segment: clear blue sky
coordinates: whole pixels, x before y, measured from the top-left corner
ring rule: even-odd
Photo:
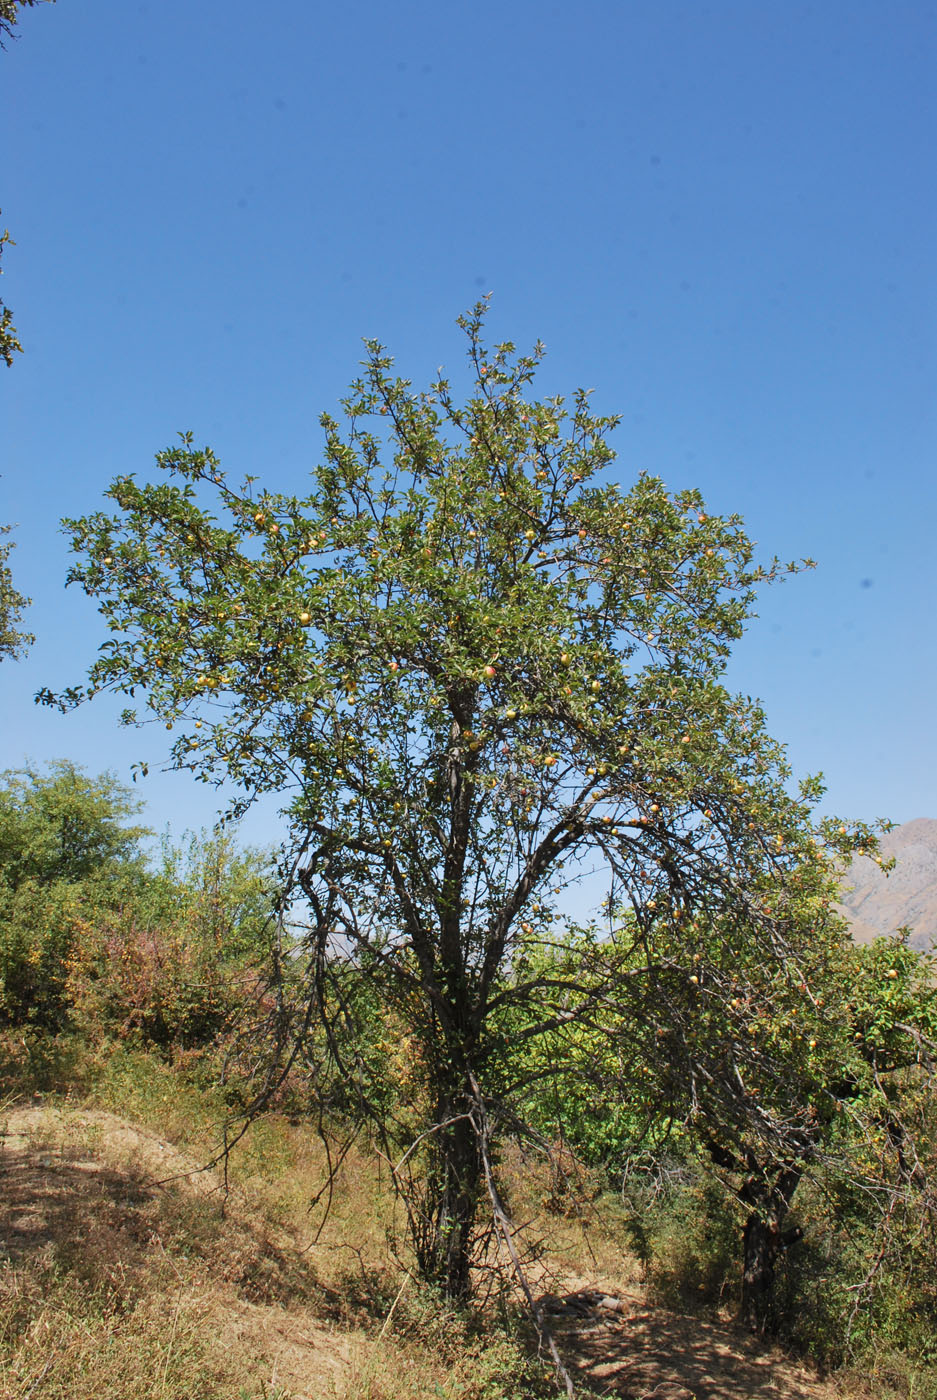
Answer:
[[[32,705],[35,689],[76,682],[104,634],[88,601],[63,587],[67,558],[57,519],[95,509],[115,473],[149,473],[153,455],[184,428],[213,445],[232,471],[254,471],[273,487],[299,488],[321,445],[317,419],[354,376],[362,335],[380,336],[417,384],[464,354],[454,316],[490,289],[495,336],[548,345],[544,391],[594,385],[598,407],[623,414],[616,469],[623,483],[645,468],[674,486],[699,485],[714,511],[740,511],[765,554],[816,557],[820,568],[771,592],[731,668],[731,683],[761,698],[798,774],[824,769],[832,810],[860,817],[937,815],[934,730],[937,387],[937,204],[934,177],[937,10],[901,0],[777,4],[512,0],[463,4],[215,0],[64,0],[23,14],[19,39],[0,55],[4,133],[0,202],[18,247],[6,251],[3,287],[27,352],[0,379],[3,431],[0,519],[20,522],[13,566],[39,640],[25,664],[2,663],[0,767],[64,756],[126,776],[135,757],[159,758],[165,734],[118,731],[108,702],[62,719]],[[145,783],[151,823],[181,828],[211,821],[212,794],[175,775]],[[270,818],[255,819],[247,834],[263,840]]]

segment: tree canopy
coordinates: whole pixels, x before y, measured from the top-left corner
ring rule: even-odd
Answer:
[[[108,773],[93,779],[68,760],[52,763],[45,774],[32,768],[0,774],[0,881],[13,891],[28,881],[44,887],[58,881],[74,883],[98,877],[102,878],[140,862],[139,843],[146,829],[127,824],[128,818],[139,811],[140,803]]]

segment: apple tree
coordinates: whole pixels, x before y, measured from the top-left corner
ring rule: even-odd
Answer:
[[[97,600],[109,632],[84,686],[40,698],[66,708],[102,691],[128,696],[127,723],[156,719],[172,731],[169,762],[202,780],[235,784],[239,809],[264,792],[280,793],[291,830],[282,900],[301,899],[308,910],[309,1002],[300,1024],[322,1023],[340,1075],[353,1082],[357,1064],[340,1033],[349,966],[368,976],[405,1044],[409,1103],[398,1170],[420,1270],[455,1297],[466,1296],[484,1196],[507,1230],[497,1186],[497,1136],[514,1128],[508,1013],[521,1010],[529,1041],[573,1016],[599,1016],[609,986],[573,964],[554,980],[537,973],[536,948],[553,945],[579,880],[601,874],[611,904],[629,903],[639,935],[664,919],[687,977],[701,923],[745,944],[747,966],[777,967],[797,990],[810,928],[784,895],[790,875],[818,859],[808,797],[787,795],[785,761],[756,704],[727,690],[720,677],[761,587],[792,566],[758,562],[740,519],[709,514],[698,491],[669,492],[661,480],[642,474],[627,489],[609,478],[615,418],[593,413],[587,393],[539,398],[533,387],[543,348],[519,356],[510,343],[487,346],[482,303],[463,319],[473,384],[463,399],[445,377],[417,392],[374,341],[337,419],[323,416],[324,450],[306,494],[277,491],[253,478],[233,485],[215,455],[188,436],[158,456],[155,481],[120,476],[108,491],[112,508],[67,523],[77,557],[69,578]]]

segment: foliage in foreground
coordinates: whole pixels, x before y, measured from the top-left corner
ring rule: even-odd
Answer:
[[[875,1205],[831,1180],[807,1178],[790,1213],[800,1238],[778,1258],[774,1300],[775,1331],[782,1341],[823,1368],[840,1374],[848,1391],[849,1377],[870,1383],[877,1398],[908,1397],[921,1400],[937,1398],[937,1303],[933,1280],[934,1239],[918,1211],[903,1212],[885,1228]],[[644,1263],[651,1298],[677,1311],[733,1309],[742,1283],[738,1242],[745,1215],[736,1196],[712,1174],[711,1165],[686,1144],[627,1176],[622,1189],[628,1232]],[[933,1136],[930,1167],[934,1168]]]

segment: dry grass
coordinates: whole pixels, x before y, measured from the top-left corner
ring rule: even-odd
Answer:
[[[408,1278],[385,1167],[365,1143],[353,1145],[336,1173],[328,1218],[308,1206],[325,1179],[325,1149],[306,1128],[274,1117],[256,1125],[236,1149],[230,1164],[231,1193],[225,1196],[218,1173],[198,1170],[217,1148],[223,1108],[215,1092],[150,1058],[123,1051],[95,1068],[93,1098],[0,1108],[0,1348],[0,1400],[306,1400],[526,1400],[554,1394],[550,1369],[538,1363],[518,1318],[516,1295],[483,1270],[478,1278],[491,1284],[484,1312],[460,1317]],[[582,1387],[580,1394],[692,1397],[702,1400],[833,1400],[833,1391],[774,1353],[756,1354],[728,1328],[648,1307],[615,1208],[583,1180],[569,1186],[546,1162],[510,1151],[500,1169],[515,1219],[528,1222],[528,1269],[535,1292],[557,1295],[556,1332]],[[588,1301],[616,1294],[622,1310],[604,1315]],[[492,1245],[487,1263],[503,1262]]]
[[[312,1189],[321,1185],[322,1150],[288,1123],[267,1123],[234,1161],[234,1190],[226,1199],[217,1174],[196,1171],[200,1160],[148,1128],[94,1107],[35,1105],[6,1111],[0,1160],[0,1397],[95,1400],[107,1395],[129,1400],[410,1400],[496,1400],[545,1393],[522,1378],[528,1367],[516,1346],[503,1337],[473,1335],[472,1327],[415,1286],[404,1287],[384,1237],[376,1167],[361,1154],[350,1154],[337,1178],[332,1213],[316,1249],[309,1248],[311,1225],[304,1208]],[[208,1129],[195,1107],[177,1100],[166,1113],[176,1131],[190,1114],[198,1143]]]
[[[0,1390],[1,1396],[89,1397],[244,1400],[270,1391],[267,1358],[252,1349],[232,1345],[226,1318],[232,1305],[250,1304],[271,1311],[315,1301],[316,1283],[310,1272],[276,1242],[259,1220],[223,1214],[220,1196],[181,1185],[157,1186],[150,1152],[133,1153],[133,1133],[117,1120],[35,1110],[10,1113],[0,1161],[3,1261],[0,1267]],[[184,1164],[163,1160],[171,1169]]]

